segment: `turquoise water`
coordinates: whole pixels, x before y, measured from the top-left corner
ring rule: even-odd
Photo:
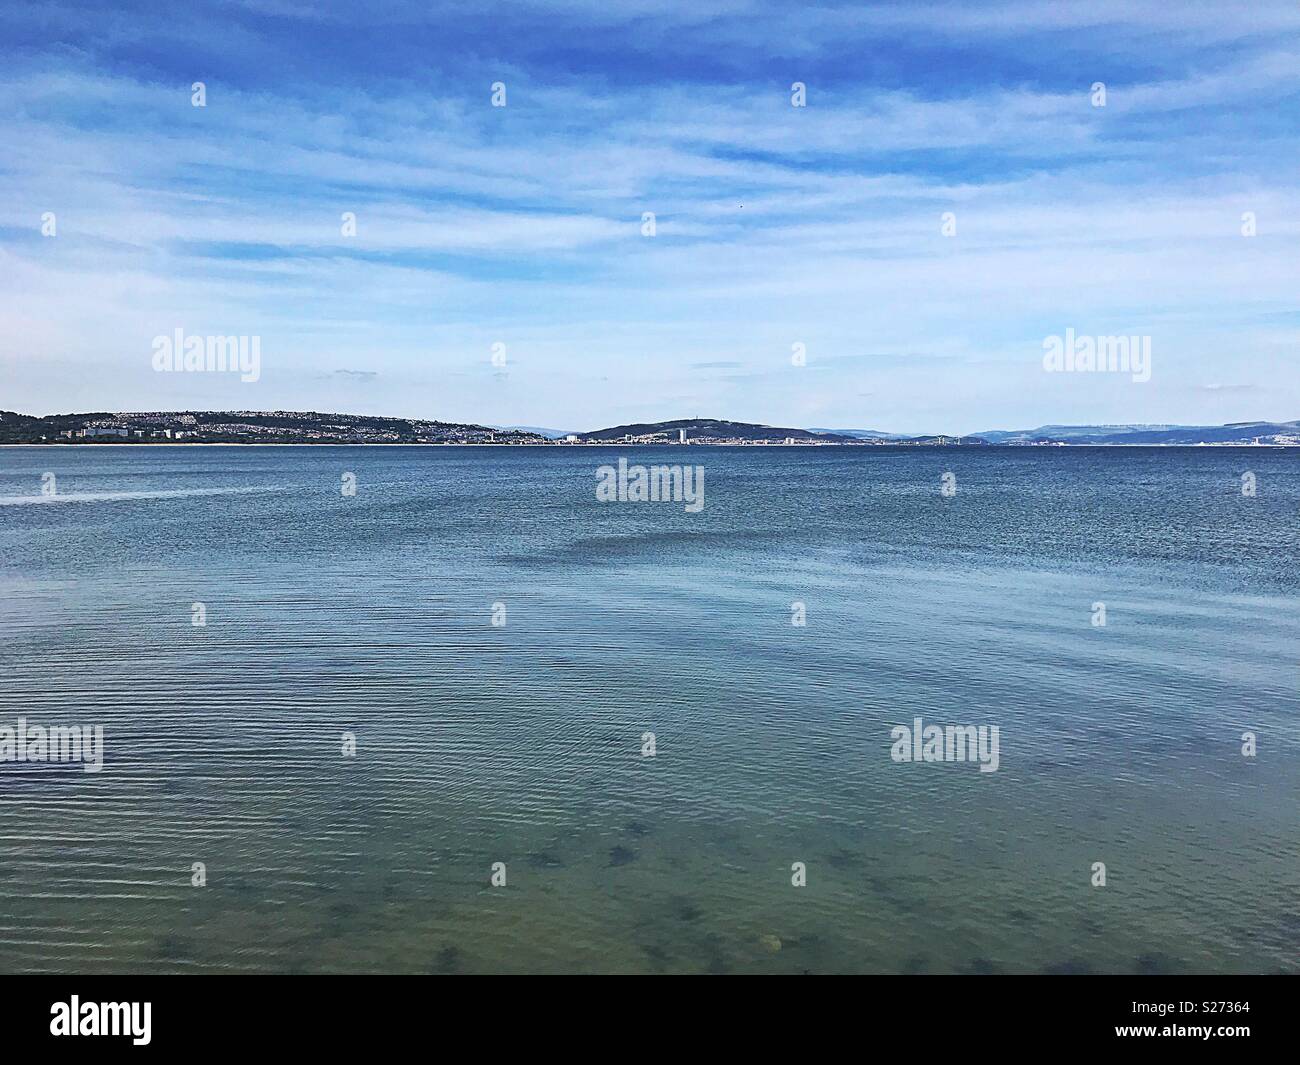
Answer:
[[[1300,575],[1296,570],[1300,453],[1266,449],[350,448],[0,448],[0,723],[102,724],[105,768],[0,762],[0,971],[789,972],[1300,971]],[[706,505],[597,502],[596,467],[618,460],[704,465]],[[1000,727],[1000,767],[891,761],[891,727],[923,721]],[[1259,737],[1254,759],[1240,753],[1245,730]],[[807,886],[791,886],[793,862],[806,865]],[[1096,861],[1107,865],[1106,887],[1090,885]],[[793,602],[806,605],[807,626],[791,625]],[[56,496],[40,496],[44,472],[56,475]],[[1241,495],[1244,471],[1256,474],[1257,495]],[[191,885],[193,862],[205,863],[206,886]],[[655,757],[642,757],[643,733],[655,733]]]

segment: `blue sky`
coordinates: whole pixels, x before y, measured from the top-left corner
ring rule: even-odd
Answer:
[[[0,408],[30,412],[174,409],[315,409],[573,429],[696,415],[795,425],[962,432],[1056,423],[1225,421],[1300,418],[1300,4],[1174,2],[825,4],[598,2],[468,5],[370,2],[118,3],[33,3],[0,10]],[[1151,336],[1152,377],[1044,373],[1043,339],[1071,328],[1078,334]],[[154,373],[152,337],[185,333],[260,336],[262,377]],[[792,83],[807,84],[807,107],[791,107]],[[206,107],[190,105],[194,81],[206,84]],[[506,107],[491,106],[493,82],[506,84]],[[1092,106],[1092,83],[1106,83],[1106,107]],[[341,234],[342,213],[356,214],[356,236]],[[643,212],[656,214],[655,235],[642,235]],[[807,365],[792,365],[792,344],[805,345]],[[1242,236],[1244,213],[1255,215],[1257,236]],[[46,212],[56,215],[56,236],[41,235]],[[956,215],[955,235],[941,233],[944,212]]]

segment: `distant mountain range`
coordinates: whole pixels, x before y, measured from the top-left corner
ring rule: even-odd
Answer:
[[[1215,426],[1155,425],[1044,426],[1033,430],[1007,431],[995,430],[974,434],[995,444],[1018,444],[1044,442],[1061,442],[1071,444],[1127,444],[1132,445],[1242,443],[1300,443],[1300,421],[1285,422],[1246,422]]]
[[[523,432],[540,436],[549,439],[559,439],[576,434],[577,430],[560,430],[542,427],[519,425],[513,425],[503,426],[495,425],[490,428],[499,430]]]
[[[1079,426],[1049,425],[1027,430],[989,430],[958,437],[962,443],[982,442],[997,445],[1034,445],[1057,444],[1082,445],[1185,445],[1208,444],[1300,444],[1300,421],[1280,422],[1237,422],[1219,426],[1202,426],[1142,424]],[[936,438],[910,436],[863,429],[819,429],[813,431],[830,433],[878,442],[895,443],[911,443]]]
[[[819,434],[841,435],[863,440],[880,440],[887,441],[907,438],[906,434],[897,434],[874,430],[862,429],[834,429],[813,427],[810,431]]]
[[[1031,430],[994,430],[961,436],[896,434],[867,429],[807,429],[703,418],[625,424],[587,432],[563,433],[557,430],[519,426],[502,427],[377,416],[279,411],[91,413],[39,416],[0,411],[0,443],[275,443],[298,444],[406,443],[563,445],[624,443],[655,444],[690,443],[937,446],[1175,445],[1254,444],[1300,446],[1300,421],[1233,423],[1219,426],[1149,425],[1042,426]]]

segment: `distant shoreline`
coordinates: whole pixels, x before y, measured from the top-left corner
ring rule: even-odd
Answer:
[[[600,441],[574,443],[554,441],[545,443],[377,442],[313,441],[289,442],[153,442],[149,441],[88,443],[46,441],[21,443],[0,443],[0,448],[85,449],[123,448],[132,450],[168,448],[302,448],[325,447],[374,448],[471,448],[494,449],[532,448],[548,450],[579,450],[591,448],[731,448],[752,450],[844,448],[858,450],[917,449],[971,452],[991,450],[1042,451],[1095,448],[1221,449],[1300,449],[1300,444],[1273,444],[1232,442],[1216,443],[1090,443],[1078,444],[1064,443],[1038,444],[984,443],[974,445],[900,442],[864,443],[823,442],[795,443],[648,442]]]
[[[1300,446],[1300,421],[1255,421],[1202,426],[1167,424],[1042,425],[1035,428],[959,433],[900,434],[869,428],[798,428],[702,417],[653,422],[634,422],[583,432],[308,411],[183,411],[89,412],[36,416],[0,410],[0,445],[48,446],[158,445],[257,446],[523,446],[527,447],[640,446],[784,447],[797,446],[976,448],[980,447],[1127,446]]]

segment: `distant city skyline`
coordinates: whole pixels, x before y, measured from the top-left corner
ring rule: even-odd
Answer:
[[[920,446],[989,445],[1127,445],[1300,447],[1300,420],[1283,423],[1247,422],[1221,426],[1041,426],[1010,430],[996,429],[974,434],[893,434],[849,428],[774,426],[706,418],[624,424],[577,432],[562,432],[531,427],[478,425],[390,418],[346,412],[229,411],[145,412],[86,412],[39,417],[0,410],[0,446],[32,446],[91,442],[237,444],[333,443],[348,444],[658,444],[861,445],[898,444]]]
[[[1213,3],[895,3],[801,8],[737,0],[710,14],[683,2],[512,4],[475,14],[445,3],[332,4],[318,12],[271,0],[227,4],[117,4],[110,19],[61,1],[0,11],[0,263],[7,299],[0,301],[0,409],[43,415],[78,411],[311,410],[569,430],[690,417],[920,434],[1058,425],[1222,423],[1300,418],[1300,171],[1300,7],[1267,1],[1230,12]],[[258,374],[157,371],[154,340],[179,335],[257,338]],[[1054,338],[1079,337],[1100,352],[1130,336],[1150,363],[1131,372],[1048,372]]]

